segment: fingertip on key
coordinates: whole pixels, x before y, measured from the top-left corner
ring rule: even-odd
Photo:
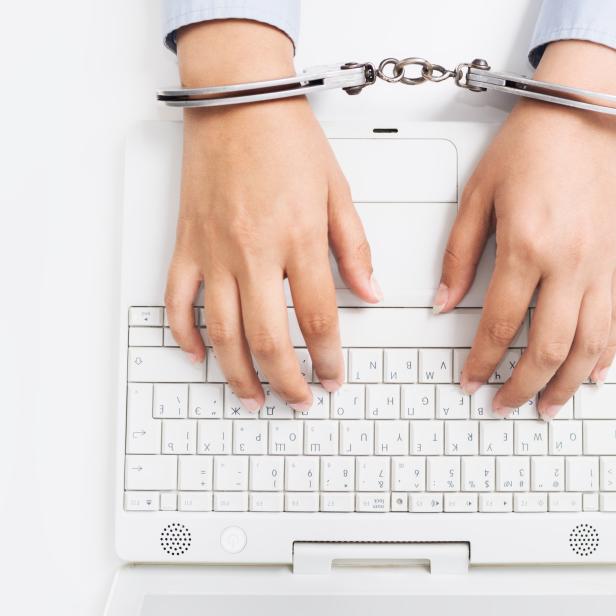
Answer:
[[[254,413],[258,412],[261,406],[256,399],[252,398],[239,398],[242,405],[250,412]]]
[[[465,395],[471,395],[475,393],[484,383],[477,381],[466,381],[463,377],[460,384],[461,389]]]
[[[336,391],[341,387],[341,383],[337,382],[336,380],[330,379],[320,380],[321,387],[322,386],[327,392],[332,393]]]
[[[540,416],[543,421],[548,422],[552,420],[558,413],[562,407],[559,405],[550,405],[543,409],[540,409],[539,412]]]
[[[513,408],[504,406],[496,406],[494,407],[493,408],[493,412],[497,415],[504,418],[508,416],[513,412]]]

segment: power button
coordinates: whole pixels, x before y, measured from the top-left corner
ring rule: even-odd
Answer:
[[[222,547],[226,552],[235,554],[241,552],[245,547],[247,540],[246,534],[241,528],[234,526],[228,527],[221,532],[220,542]]]

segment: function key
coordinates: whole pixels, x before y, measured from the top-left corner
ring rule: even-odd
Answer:
[[[160,307],[131,307],[129,310],[129,326],[150,326],[159,327],[163,325],[163,309]]]

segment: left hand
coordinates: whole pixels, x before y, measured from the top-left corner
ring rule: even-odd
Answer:
[[[616,118],[535,101],[522,100],[517,104],[467,184],[444,258],[441,282],[434,304],[439,313],[454,308],[470,288],[488,235],[495,226],[497,249],[493,275],[485,298],[483,313],[473,345],[462,372],[461,386],[466,393],[473,393],[490,378],[525,317],[534,291],[539,288],[526,349],[508,381],[499,389],[492,403],[495,413],[505,416],[544,389],[537,407],[543,419],[551,419],[589,375],[596,384],[604,381],[616,350]],[[564,41],[549,45],[535,76],[540,79],[616,94],[616,51],[596,44],[577,41]]]

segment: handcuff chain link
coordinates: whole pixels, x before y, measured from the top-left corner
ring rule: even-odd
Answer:
[[[467,63],[458,64],[455,69],[451,70],[447,69],[441,65],[433,63],[423,58],[415,57],[411,57],[400,59],[391,57],[382,60],[377,69],[376,73],[379,78],[389,83],[402,83],[406,85],[419,85],[428,81],[436,83],[452,78],[457,86],[471,89],[463,82],[465,71],[471,66]],[[407,74],[407,67],[420,67],[419,71],[419,75],[411,76]]]

